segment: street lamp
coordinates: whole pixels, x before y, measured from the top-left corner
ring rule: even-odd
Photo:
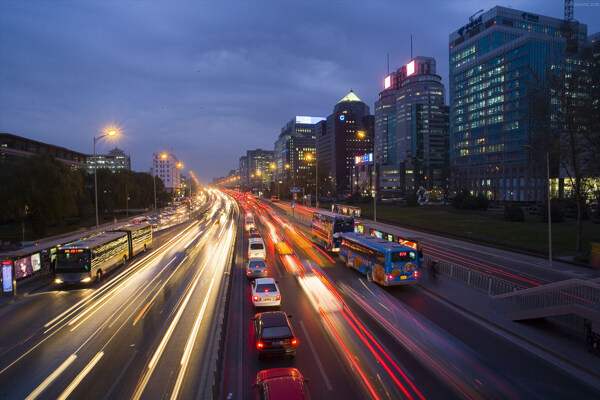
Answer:
[[[548,253],[549,265],[552,265],[552,242],[551,219],[551,192],[550,183],[549,160],[549,152],[546,152],[546,164],[547,186],[547,198],[548,228]],[[538,151],[529,145],[522,145],[521,148],[533,151]]]
[[[315,205],[317,209],[319,207],[318,198],[318,166],[316,157],[314,156],[310,153],[306,154],[305,159],[310,162],[312,160],[314,160],[315,164]]]
[[[98,207],[97,182],[97,163],[96,146],[96,142],[102,138],[107,136],[111,137],[117,135],[117,131],[115,129],[111,129],[106,133],[100,136],[93,138],[94,162],[94,178],[95,200],[95,210],[96,224],[96,228],[99,228]]]
[[[377,162],[375,151],[375,144],[373,141],[373,173],[372,171],[373,179],[373,196],[374,202],[373,200],[374,222],[378,221],[377,220],[376,207],[377,204],[376,199],[378,186],[377,175],[377,165],[376,160]],[[360,140],[366,138],[366,131],[357,131],[357,135]]]

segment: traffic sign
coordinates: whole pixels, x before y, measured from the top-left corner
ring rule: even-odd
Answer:
[[[293,193],[299,193],[301,192],[301,188],[299,187],[290,187],[290,192]]]

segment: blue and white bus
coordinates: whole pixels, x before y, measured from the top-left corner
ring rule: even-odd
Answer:
[[[357,233],[345,233],[340,236],[342,240],[339,257],[349,267],[353,268],[366,275],[368,281],[374,281],[384,286],[412,284],[418,283],[420,261],[418,250],[412,247],[406,246],[373,236]]]
[[[329,251],[337,252],[340,250],[341,238],[341,234],[345,232],[354,232],[354,219],[353,217],[321,211],[314,212],[311,226],[312,234],[312,240],[316,243],[323,245]]]

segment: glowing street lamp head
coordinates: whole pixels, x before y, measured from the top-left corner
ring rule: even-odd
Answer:
[[[160,156],[161,159],[165,159],[169,156],[165,153],[162,153]]]
[[[276,164],[275,163],[271,163],[270,165],[270,169],[274,170],[276,168]]]
[[[358,131],[357,134],[360,139],[363,139],[365,136],[366,135],[364,131]]]
[[[311,161],[315,158],[314,157],[311,153],[309,153],[305,155],[305,160],[310,161]]]
[[[107,134],[109,136],[116,136],[118,132],[114,129],[112,129],[108,131]]]
[[[290,164],[285,164],[285,169],[290,169]]]
[[[176,167],[180,169],[183,168],[183,164],[180,162],[179,163],[178,162],[176,166],[178,166]]]

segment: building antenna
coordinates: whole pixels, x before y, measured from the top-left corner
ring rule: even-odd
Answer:
[[[411,46],[410,57],[411,61],[413,58],[413,51],[412,34],[411,34],[410,38],[411,38],[410,42]]]
[[[391,74],[390,73],[389,66],[389,53],[387,53],[387,75]]]

